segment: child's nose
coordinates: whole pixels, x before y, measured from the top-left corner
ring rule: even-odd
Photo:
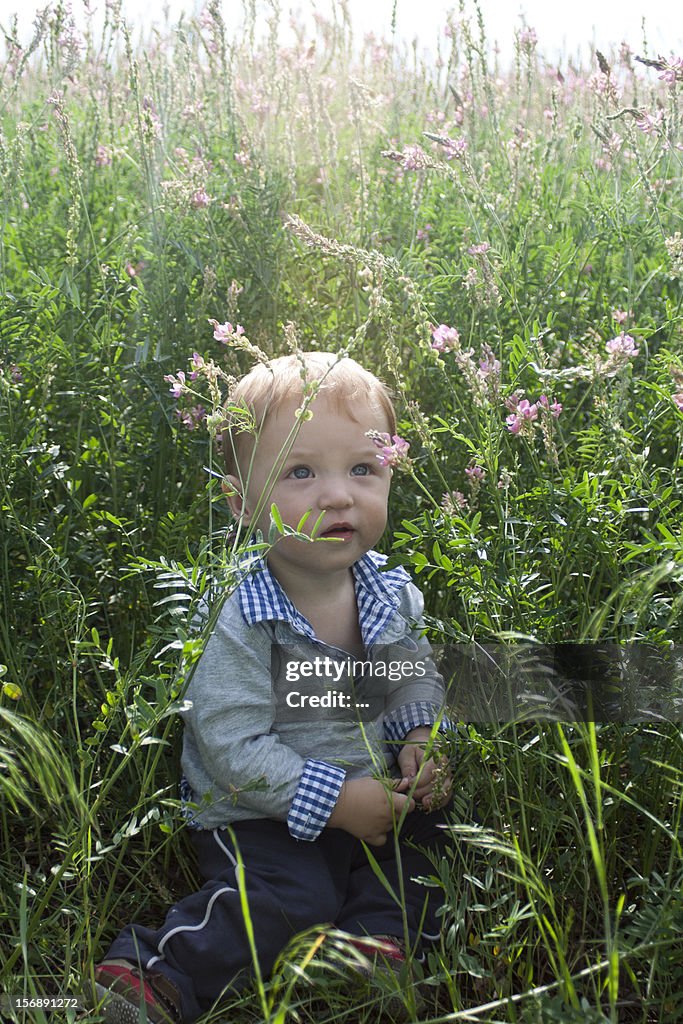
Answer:
[[[318,498],[318,504],[321,509],[346,508],[353,504],[353,500],[350,489],[346,483],[342,481],[328,481],[321,486]]]

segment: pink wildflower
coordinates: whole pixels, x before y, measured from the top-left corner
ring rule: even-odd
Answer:
[[[553,417],[557,419],[561,413],[563,408],[562,404],[556,401],[550,402],[546,395],[542,394],[539,398],[537,404],[550,412]]]
[[[614,308],[612,311],[612,319],[619,324],[625,323],[629,318],[633,316],[633,311],[628,309],[628,311]]]
[[[468,254],[471,255],[477,256],[486,254],[490,249],[491,247],[489,243],[485,241],[471,246],[467,250]]]
[[[493,374],[498,374],[501,369],[501,362],[495,357],[493,352],[488,345],[484,345],[485,356],[479,360],[479,369],[477,372],[480,378],[484,379]]]
[[[635,347],[635,341],[633,337],[622,331],[620,335],[606,343],[606,350],[612,355],[631,358],[638,355],[639,349]]]
[[[683,58],[679,57],[675,57],[672,55],[669,61],[662,61],[663,67],[659,75],[660,80],[667,82],[669,84],[674,84],[678,80],[683,80]]]
[[[517,410],[505,419],[509,431],[514,434],[518,434],[526,426],[538,418],[538,405],[535,403],[531,404],[527,398],[519,400],[515,408]],[[506,403],[508,406],[509,398]]]
[[[209,319],[209,323],[213,325],[214,329],[214,339],[224,344],[228,344],[233,338],[238,337],[244,334],[244,328],[238,324],[233,328],[233,325],[229,322],[220,325],[216,319]]]
[[[235,161],[241,166],[245,168],[250,168],[252,164],[251,158],[248,152],[242,150],[234,154]]]
[[[95,158],[95,165],[98,169],[112,164],[112,160],[109,149],[103,145],[99,144],[97,147]]]
[[[456,347],[459,343],[459,333],[456,329],[445,324],[440,324],[438,327],[432,330],[432,336],[433,340],[431,346],[439,352],[450,351]]]
[[[441,506],[444,511],[449,514],[455,515],[460,511],[465,510],[468,506],[468,500],[460,490],[454,490],[443,494]]]
[[[627,42],[622,41],[619,50],[619,60],[622,65],[627,67],[631,67],[631,56],[633,51]]]
[[[172,385],[168,390],[173,397],[178,398],[188,390],[186,383],[186,374],[182,371],[178,371],[177,376],[171,375],[165,375],[164,380]]]
[[[416,234],[416,239],[419,241],[425,241],[425,242],[429,240],[429,235],[432,229],[432,225],[430,223],[426,223],[423,228],[418,228]]]
[[[191,206],[196,209],[205,208],[210,205],[211,199],[209,195],[204,188],[200,188],[195,190],[190,199]]]
[[[387,466],[399,468],[410,468],[411,461],[408,455],[409,443],[396,434],[391,438],[389,434],[375,431],[370,431],[366,434],[381,451],[377,458],[382,466]]]
[[[205,421],[207,416],[206,409],[199,404],[186,410],[176,410],[175,414],[186,429],[191,430],[197,429],[201,423]]]
[[[206,364],[204,359],[196,350],[190,360],[190,364],[193,368],[191,373],[189,375],[189,379],[194,380],[199,376],[199,370],[203,368]]]
[[[657,134],[662,124],[664,115],[662,110],[658,110],[656,114],[652,115],[645,112],[641,113],[636,120],[637,127],[644,133],[650,135]]]
[[[614,88],[611,80],[611,76],[605,72],[599,71],[590,77],[587,84],[597,95],[608,95],[614,92]]]
[[[464,156],[468,148],[468,144],[466,139],[462,138],[454,139],[448,138],[444,140],[444,155],[447,160],[460,159]]]
[[[673,400],[679,410],[683,413],[683,391],[673,395]]]
[[[517,415],[526,420],[535,420],[538,415],[538,408],[536,403],[532,404],[526,399],[521,399],[517,407]]]
[[[532,50],[536,46],[538,39],[535,29],[526,26],[520,33],[519,38],[519,42],[522,47]]]
[[[477,465],[473,465],[465,469],[465,473],[471,480],[476,481],[481,481],[485,474],[485,470],[481,466]]]
[[[423,148],[416,144],[405,146],[401,155],[401,161],[404,170],[418,170],[426,167],[426,155]]]

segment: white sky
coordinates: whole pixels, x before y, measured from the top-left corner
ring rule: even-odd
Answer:
[[[571,0],[563,4],[551,0],[480,0],[490,41],[498,40],[504,57],[510,54],[515,26],[521,25],[520,12],[525,11],[527,23],[537,31],[540,51],[550,59],[557,59],[558,55],[573,56],[593,42],[605,52],[625,39],[636,53],[643,53],[642,19],[644,14],[650,55],[674,53],[683,57],[683,4],[665,0]],[[448,9],[459,9],[456,0],[397,0],[397,34],[407,41],[417,37],[421,47],[434,52],[437,39],[442,36]],[[152,22],[163,23],[166,9],[172,25],[183,11],[187,15],[201,8],[202,0],[123,0],[123,9],[134,30],[147,29]],[[354,32],[358,40],[368,30],[389,37],[394,0],[348,0]],[[18,12],[21,37],[28,37],[35,12],[47,4],[49,0],[0,0],[0,25],[7,27],[12,13]],[[315,8],[325,16],[331,11],[334,0],[280,0],[283,25],[287,23],[290,10],[299,10],[305,14]],[[222,0],[224,18],[231,32],[238,30],[243,20],[243,3],[239,0]],[[264,23],[273,7],[267,0],[255,0]],[[82,22],[84,0],[70,0],[77,22]],[[91,6],[100,12],[104,7],[104,0],[91,0]],[[472,0],[467,0],[467,11],[472,11]]]

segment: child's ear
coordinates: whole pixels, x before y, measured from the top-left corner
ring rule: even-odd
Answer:
[[[249,521],[251,514],[246,505],[241,492],[242,488],[241,484],[238,478],[232,475],[226,475],[223,479],[221,486],[222,490],[226,497],[227,502],[233,514],[237,519],[241,519],[245,522]]]

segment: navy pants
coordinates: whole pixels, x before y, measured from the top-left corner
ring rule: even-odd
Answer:
[[[325,829],[313,843],[292,839],[285,823],[263,819],[235,823],[232,830],[244,864],[244,876],[261,975],[268,977],[280,952],[295,934],[317,925],[332,925],[353,935],[404,935],[402,910],[375,874],[360,841],[341,829]],[[125,928],[108,951],[106,959],[125,958],[148,970],[161,972],[173,982],[181,995],[183,1020],[190,1023],[210,1008],[225,990],[240,990],[250,983],[252,961],[241,909],[234,844],[226,830],[192,832],[205,885],[170,909],[163,927],[156,931],[134,924]],[[442,902],[440,890],[415,883],[414,877],[434,874],[433,865],[420,847],[441,852],[449,834],[438,827],[446,822],[444,810],[425,814],[415,811],[405,818],[399,838],[409,942],[438,938],[439,925],[437,912]],[[393,891],[399,893],[399,870],[392,833],[383,847],[370,847]]]

